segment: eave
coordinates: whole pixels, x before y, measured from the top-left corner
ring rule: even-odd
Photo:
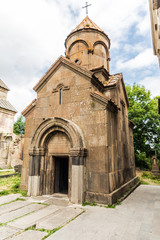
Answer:
[[[38,100],[34,99],[21,113],[24,117],[36,106],[36,101]]]
[[[96,91],[92,91],[90,94],[90,96],[102,103],[103,105],[111,111],[117,113],[118,111],[119,110],[120,110],[116,104],[109,98],[100,93]]]

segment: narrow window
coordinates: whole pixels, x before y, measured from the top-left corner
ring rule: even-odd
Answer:
[[[60,104],[62,104],[62,88],[60,88],[59,101]]]

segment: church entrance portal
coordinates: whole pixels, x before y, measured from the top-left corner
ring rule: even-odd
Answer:
[[[86,154],[86,149],[84,143],[84,139],[81,131],[79,127],[74,123],[72,121],[56,117],[47,119],[40,124],[35,133],[33,137],[31,142],[31,146],[29,151],[30,159],[29,171],[28,186],[28,196],[46,195],[60,192],[61,193],[67,193],[70,200],[74,203],[82,203],[84,199],[84,165]]]
[[[57,192],[61,193],[68,194],[68,167],[69,163],[68,165],[69,160],[68,157],[55,157],[55,177],[54,192],[57,193]]]

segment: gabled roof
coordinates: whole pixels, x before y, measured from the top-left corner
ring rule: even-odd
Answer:
[[[103,32],[101,28],[96,25],[87,15],[83,20],[71,33],[75,32],[82,29],[89,28],[90,28]]]
[[[81,66],[77,65],[77,64],[72,62],[68,59],[62,56],[61,55],[58,59],[50,68],[46,73],[39,81],[34,87],[33,89],[37,92],[38,92],[38,90],[42,87],[43,87],[44,84],[47,83],[48,79],[53,72],[62,64],[62,65],[66,65],[67,66],[73,70],[89,78],[92,78],[93,74],[92,72]]]
[[[120,80],[122,82],[122,86],[124,91],[124,93],[128,107],[129,105],[129,101],[128,96],[126,90],[125,83],[124,85],[123,75],[122,73],[118,73],[118,74],[111,75],[109,76],[109,80],[104,82],[103,84],[106,88],[115,87]]]
[[[0,108],[11,111],[17,113],[17,110],[11,105],[9,101],[2,99],[0,99]]]
[[[10,90],[2,80],[0,78],[0,87],[8,91]]]

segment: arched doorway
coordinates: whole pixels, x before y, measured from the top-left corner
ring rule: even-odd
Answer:
[[[29,174],[28,191],[28,195],[35,195],[52,194],[55,192],[66,192],[71,200],[71,201],[75,203],[82,202],[84,197],[84,191],[85,191],[83,182],[84,180],[84,167],[85,157],[86,153],[84,140],[83,135],[79,127],[72,122],[61,118],[51,118],[44,121],[37,129],[32,139],[30,153],[30,167]]]

